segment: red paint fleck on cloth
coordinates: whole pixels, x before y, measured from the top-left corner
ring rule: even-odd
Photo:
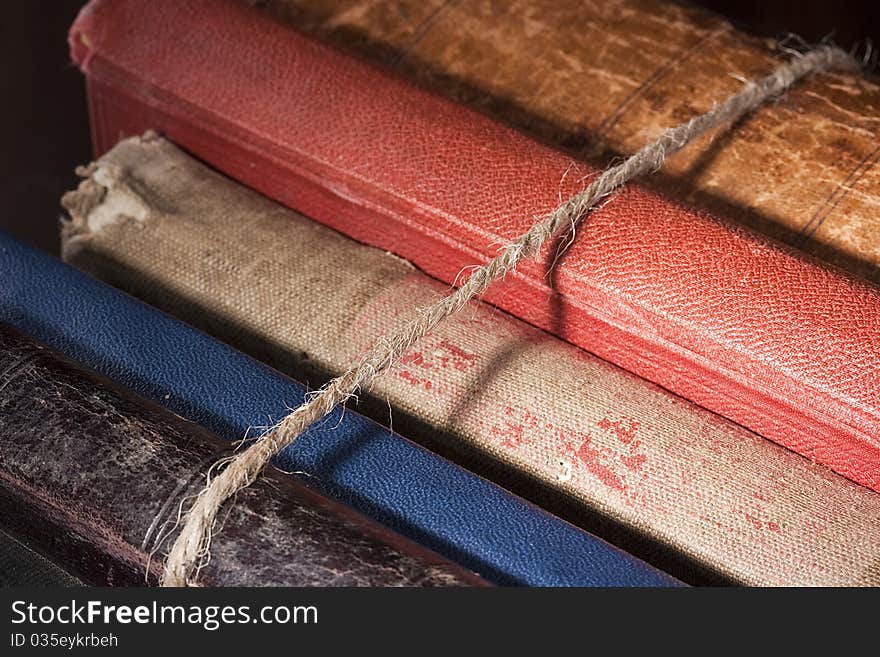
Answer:
[[[647,475],[645,466],[649,458],[641,449],[642,442],[637,439],[638,422],[625,418],[614,421],[606,418],[597,424],[602,434],[557,425],[542,418],[534,413],[508,404],[503,410],[502,418],[486,429],[500,447],[511,450],[519,450],[527,446],[550,444],[556,446],[557,454],[573,465],[572,477],[591,477],[609,488],[620,492],[629,504],[646,504],[646,491],[638,482],[643,481]]]
[[[599,422],[598,426],[605,431],[612,431],[622,443],[629,444],[635,439],[636,433],[640,427],[640,423],[634,420],[628,419],[624,419],[612,421],[606,417]]]
[[[647,460],[647,456],[644,454],[636,454],[628,456],[622,456],[621,460],[627,468],[633,471],[637,471],[641,470]]]
[[[623,480],[609,467],[603,461],[603,450],[597,449],[591,446],[592,438],[587,434],[584,440],[576,452],[577,458],[585,465],[587,469],[601,481],[608,486],[623,492],[625,488]]]
[[[433,387],[433,382],[428,379],[417,377],[407,370],[402,370],[397,373],[397,376],[412,385],[422,387],[427,390],[431,390]]]
[[[455,369],[461,371],[466,371],[472,367],[478,359],[477,355],[466,351],[458,347],[447,340],[443,339],[439,344],[440,349],[445,350],[448,354],[439,356],[444,368],[451,366]]]
[[[746,520],[755,527],[755,529],[759,530],[763,528],[763,523],[759,519],[747,513],[744,514]]]
[[[647,455],[638,451],[642,443],[636,437],[641,424],[637,421],[627,418],[623,418],[612,421],[607,416],[598,422],[598,427],[607,433],[617,438],[622,444],[628,448],[628,453],[620,456],[620,460],[626,468],[634,472],[641,471],[647,460]]]
[[[447,340],[441,339],[433,350],[427,349],[409,352],[402,357],[400,361],[402,365],[410,365],[431,370],[439,370],[454,369],[458,371],[465,372],[475,365],[478,359],[477,355],[468,352],[458,347]]]
[[[490,434],[501,439],[500,446],[511,449],[518,449],[524,445],[533,444],[534,438],[527,435],[527,431],[534,430],[538,425],[538,418],[527,411],[517,412],[514,408],[507,406],[504,411],[506,416],[514,419],[491,427]]]

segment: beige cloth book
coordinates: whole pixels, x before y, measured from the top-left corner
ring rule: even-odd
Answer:
[[[360,400],[359,409],[413,438],[686,578],[770,585],[851,585],[880,583],[880,496],[824,468],[487,305],[475,303],[440,326]],[[63,254],[69,262],[197,326],[314,387],[343,370],[381,336],[447,291],[447,287],[385,252],[356,243],[219,175],[157,136],[126,140],[82,172],[86,180],[63,200],[73,220],[64,227]]]

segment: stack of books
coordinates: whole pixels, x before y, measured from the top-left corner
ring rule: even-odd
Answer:
[[[256,436],[426,306],[597,174],[609,160],[632,152],[669,126],[702,112],[742,84],[727,72],[753,78],[773,70],[780,55],[714,17],[682,5],[621,0],[625,22],[573,1],[541,8],[519,1],[500,14],[482,1],[449,3],[282,0],[158,0],[123,3],[91,0],[70,30],[71,51],[88,87],[96,160],[80,168],[82,183],[63,197],[62,264],[2,237],[0,269],[12,284],[0,291],[3,451],[0,503],[19,510],[13,531],[86,582],[155,582],[175,532],[179,501],[203,487],[210,467],[234,441]],[[685,584],[876,586],[880,523],[880,255],[876,235],[878,84],[857,74],[818,74],[729,130],[674,157],[659,176],[628,186],[582,222],[571,244],[555,244],[429,334],[371,389],[320,422],[277,456],[276,469],[232,504],[199,577],[210,584],[667,586]]]

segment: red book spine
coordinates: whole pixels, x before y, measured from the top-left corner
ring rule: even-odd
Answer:
[[[598,173],[594,168],[533,141],[519,133],[276,24],[240,2],[199,0],[93,1],[83,11],[71,31],[72,53],[88,79],[96,151],[103,152],[120,138],[154,128],[229,175],[354,238],[397,253],[445,282],[453,283],[463,268],[483,261]],[[631,185],[581,224],[576,240],[548,275],[556,250],[549,248],[540,262],[529,262],[486,295],[490,302],[870,487],[880,491],[880,290],[756,235]]]

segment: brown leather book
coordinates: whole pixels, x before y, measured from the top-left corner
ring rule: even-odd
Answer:
[[[702,112],[741,86],[741,79],[764,75],[778,61],[780,44],[744,34],[719,17],[685,3],[656,0],[613,0],[605,2],[522,0],[501,3],[485,0],[250,0],[289,24],[391,67],[426,86],[512,124],[559,147],[602,164],[618,155],[632,153],[668,127]],[[832,85],[815,79],[804,81],[777,102],[760,109],[710,143],[699,144],[668,159],[661,175],[643,182],[692,205],[705,207],[717,215],[741,222],[872,280],[880,283],[880,86],[875,78],[837,74]]]
[[[175,534],[178,503],[204,486],[206,471],[229,446],[202,428],[119,389],[107,381],[0,324],[0,525],[89,583],[104,585],[143,585],[157,582],[169,536]],[[288,476],[267,472],[231,504],[211,548],[212,557],[199,572],[200,585],[374,586],[454,586],[482,584],[478,577],[313,491]]]

